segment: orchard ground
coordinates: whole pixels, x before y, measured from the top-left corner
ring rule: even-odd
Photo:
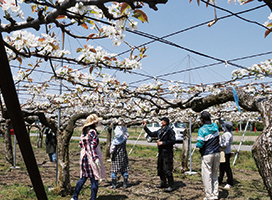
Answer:
[[[179,171],[180,162],[181,148],[175,148],[174,165],[174,169],[175,191],[167,194],[154,186],[159,183],[159,178],[156,173],[156,163],[157,147],[151,146],[144,146],[136,145],[129,158],[131,168],[129,172],[129,179],[128,188],[124,189],[122,186],[122,177],[119,176],[118,186],[116,190],[111,189],[110,166],[109,160],[104,162],[107,173],[107,178],[99,183],[98,200],[120,200],[124,199],[167,200],[165,199],[174,200],[199,200],[204,198],[204,191],[201,176],[201,160],[200,155],[197,151],[193,154],[192,161],[192,170],[198,173],[195,175],[185,175]],[[224,185],[219,187],[220,193],[219,195],[220,199],[229,199],[242,200],[246,199],[253,200],[266,200],[270,199],[267,193],[250,152],[240,152],[236,164],[232,167],[234,178],[234,187],[228,190],[224,189]],[[37,199],[33,190],[32,185],[21,156],[19,148],[17,148],[16,157],[16,165],[19,169],[13,169],[5,166],[5,154],[4,145],[1,145],[0,150],[0,199],[8,199],[13,200],[18,199]],[[54,188],[56,179],[56,164],[49,162],[48,156],[45,152],[45,148],[35,148],[36,137],[32,137],[32,142],[34,151],[41,175],[48,195],[48,199],[71,200],[71,196],[62,197],[59,195],[54,195],[51,189]],[[71,184],[73,189],[79,177],[79,154],[80,150],[77,140],[72,140],[70,144],[70,172]],[[80,194],[79,200],[86,200],[90,198],[90,184],[88,180],[85,184]],[[128,144],[127,148],[128,152],[133,146]],[[105,147],[105,143],[102,141],[102,147]],[[3,144],[3,139],[0,137],[0,141]],[[233,161],[233,156],[231,162]]]

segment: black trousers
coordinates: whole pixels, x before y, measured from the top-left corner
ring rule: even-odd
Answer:
[[[158,156],[157,165],[157,169],[159,177],[160,175],[161,182],[162,184],[166,183],[166,179],[168,179],[168,183],[170,187],[171,186],[174,184],[173,175],[173,152],[171,151],[169,152],[160,152]]]
[[[222,183],[225,172],[226,172],[227,178],[227,184],[231,185],[232,187],[233,185],[233,176],[232,171],[230,165],[230,160],[231,154],[225,154],[225,159],[227,160],[223,163],[220,163],[220,168],[219,183],[220,184]]]

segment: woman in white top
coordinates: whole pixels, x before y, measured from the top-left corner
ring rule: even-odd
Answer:
[[[222,184],[223,178],[226,171],[227,177],[227,183],[224,188],[226,188],[227,189],[232,187],[233,185],[233,176],[232,171],[230,165],[231,150],[231,146],[233,141],[233,136],[232,129],[233,125],[232,122],[226,121],[224,121],[221,125],[224,132],[221,138],[220,147],[224,149],[225,155],[225,161],[224,163],[220,163],[220,167],[219,184]]]

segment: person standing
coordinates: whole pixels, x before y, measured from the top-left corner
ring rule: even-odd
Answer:
[[[56,162],[56,151],[57,141],[56,137],[54,133],[52,133],[51,129],[48,127],[47,127],[44,133],[46,136],[45,142],[46,144],[46,152],[48,155],[51,163],[52,162]]]
[[[73,195],[72,200],[78,200],[78,196],[85,182],[89,177],[91,184],[91,196],[90,200],[95,200],[97,195],[98,189],[98,181],[104,179],[106,174],[105,173],[105,168],[103,164],[103,160],[101,148],[99,144],[98,131],[97,133],[96,127],[99,121],[103,120],[95,114],[90,114],[87,118],[86,122],[83,128],[79,143],[81,148],[80,161],[80,178],[76,185]]]
[[[152,132],[147,128],[146,123],[147,122],[143,121],[144,130],[145,130],[147,134],[151,137],[156,137],[158,138],[157,142],[158,148],[157,172],[158,176],[160,176],[161,183],[155,187],[160,188],[166,188],[165,192],[172,192],[174,189],[174,185],[173,172],[172,174],[173,168],[173,146],[175,143],[175,133],[169,125],[170,121],[167,117],[161,117],[163,118],[158,118],[161,120],[160,125],[161,123],[161,127],[159,130]],[[168,180],[168,188],[167,185],[167,181],[165,180]]]
[[[202,179],[205,191],[206,196],[203,200],[210,199],[218,199],[219,192],[218,187],[218,171],[220,162],[220,158],[219,135],[219,131],[217,123],[212,123],[210,113],[204,110],[201,114],[201,121],[204,125],[199,129],[198,134],[197,142],[196,146],[200,149],[201,157],[201,165]]]
[[[110,150],[111,158],[111,168],[112,188],[114,189],[116,188],[117,178],[117,174],[119,171],[122,175],[124,180],[123,183],[123,188],[127,188],[128,173],[129,167],[128,154],[127,156],[126,143],[128,136],[129,138],[129,133],[126,126],[125,125],[123,121],[121,126],[117,126],[114,131],[115,132],[115,136],[111,144]]]
[[[228,189],[232,187],[233,185],[233,176],[232,171],[230,165],[231,150],[231,146],[233,141],[233,135],[232,130],[233,126],[232,122],[226,121],[222,123],[221,124],[222,128],[224,132],[221,138],[220,147],[220,148],[224,149],[225,155],[225,162],[221,163],[220,162],[219,179],[219,184],[223,184],[222,183],[225,171],[226,172],[227,178],[227,183],[224,188]]]

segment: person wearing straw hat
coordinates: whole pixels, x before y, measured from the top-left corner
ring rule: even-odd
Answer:
[[[95,200],[97,195],[98,189],[98,180],[104,179],[106,174],[105,172],[105,168],[103,164],[103,160],[101,148],[99,144],[98,131],[97,133],[96,127],[99,121],[103,120],[95,114],[92,114],[87,117],[86,122],[83,128],[79,143],[81,148],[80,161],[80,178],[76,185],[73,195],[72,200],[78,200],[78,196],[84,184],[88,178],[90,178],[91,184],[91,196],[90,200]]]
[[[197,142],[196,146],[200,149],[201,157],[201,167],[202,179],[205,191],[206,196],[203,200],[218,199],[219,194],[218,185],[218,172],[220,161],[219,135],[219,131],[217,123],[211,123],[211,116],[209,112],[203,111],[200,118],[203,125],[198,132]]]
[[[163,191],[168,192],[172,192],[174,189],[173,168],[173,146],[175,143],[175,133],[169,125],[170,123],[169,119],[166,117],[161,117],[163,118],[159,118],[161,127],[159,130],[152,132],[147,128],[146,123],[147,122],[143,121],[143,125],[144,129],[149,136],[152,137],[156,137],[158,138],[157,142],[158,148],[157,172],[157,175],[160,176],[161,183],[155,187],[160,188],[167,188]],[[168,180],[168,188],[167,185],[166,180]]]
[[[111,155],[111,163],[112,161],[111,168],[112,188],[114,189],[116,188],[117,178],[117,173],[120,172],[124,178],[123,185],[124,188],[127,188],[128,173],[129,167],[128,154],[127,156],[126,143],[128,136],[129,138],[129,133],[125,124],[124,121],[119,121],[120,125],[115,128],[114,133],[115,131],[115,136],[111,144],[110,151]]]

